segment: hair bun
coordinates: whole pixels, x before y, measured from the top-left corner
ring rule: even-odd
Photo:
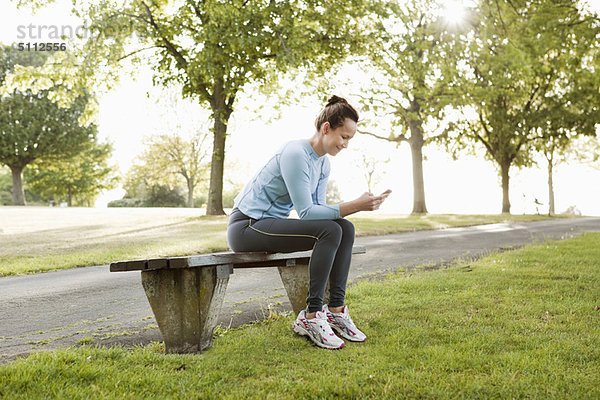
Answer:
[[[330,97],[326,105],[326,106],[330,106],[339,103],[343,103],[348,104],[347,100],[338,96],[334,95]]]

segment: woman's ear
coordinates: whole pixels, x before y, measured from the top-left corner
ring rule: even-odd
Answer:
[[[327,121],[323,123],[321,127],[321,131],[323,134],[327,134],[329,132],[330,128],[330,123]]]

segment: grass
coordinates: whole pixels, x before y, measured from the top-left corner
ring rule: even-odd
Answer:
[[[460,263],[441,270],[394,275],[382,281],[361,282],[349,288],[347,300],[354,318],[369,337],[365,344],[349,344],[339,352],[319,349],[291,332],[292,316],[273,316],[272,321],[230,331],[216,338],[214,348],[200,355],[164,355],[161,343],[132,349],[84,346],[50,353],[42,352],[0,367],[0,398],[20,399],[35,398],[121,398],[284,399],[307,398],[450,398],[487,399],[500,398],[575,399],[600,397],[599,288],[600,233],[591,233],[561,242],[548,242],[514,251],[494,254],[471,263]]]
[[[227,217],[203,217],[198,209],[105,209],[26,207],[0,207],[0,276],[18,275],[93,265],[102,265],[121,260],[177,256],[227,250],[226,235]],[[434,229],[502,222],[516,222],[546,219],[549,217],[537,215],[432,215],[419,216],[360,213],[350,219],[356,224],[357,236],[385,234],[426,229]]]
[[[379,235],[412,231],[452,228],[496,223],[519,222],[526,222],[546,220],[551,217],[544,215],[509,215],[505,214],[489,215],[469,215],[447,214],[410,215],[388,214],[378,214],[360,213],[348,218],[354,223],[357,228],[357,236]],[[555,216],[551,218],[564,218],[566,216]]]

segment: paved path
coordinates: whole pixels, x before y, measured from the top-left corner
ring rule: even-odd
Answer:
[[[37,351],[64,347],[91,340],[100,345],[118,343],[126,345],[141,344],[162,339],[141,285],[139,272],[109,273],[108,266],[96,266],[27,276],[0,278],[0,363],[12,360],[17,356]],[[410,269],[423,264],[437,265],[449,262],[457,257],[477,257],[495,250],[518,247],[533,242],[568,238],[586,231],[600,231],[600,217],[575,219],[561,219],[541,222],[498,224],[358,238],[356,244],[367,246],[367,254],[354,256],[350,279],[355,281],[399,269]],[[292,310],[276,268],[238,269],[231,277],[219,322],[225,327],[235,327],[267,316],[270,307],[279,310]]]

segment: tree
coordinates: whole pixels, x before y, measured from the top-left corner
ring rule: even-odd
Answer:
[[[570,135],[566,134],[549,136],[547,140],[541,141],[536,145],[536,149],[543,155],[547,163],[548,183],[548,215],[555,215],[554,179],[554,171],[557,165],[571,160],[575,160],[585,164],[594,165],[598,160],[600,156],[600,145],[596,137],[584,136],[581,134],[573,133]],[[585,119],[586,115],[580,118]]]
[[[596,71],[600,64],[597,54],[600,43],[593,37],[600,33],[600,25],[590,26],[584,23],[568,29],[568,53],[562,56],[562,63],[558,66],[563,70],[568,69],[570,73],[565,73],[560,70],[551,71],[559,76],[554,82],[553,87],[545,93],[543,101],[534,111],[533,119],[538,123],[534,129],[544,138],[534,143],[534,148],[545,157],[547,163],[549,216],[555,214],[554,184],[553,175],[555,166],[570,159],[586,162],[593,159],[594,141],[591,137],[595,137],[600,119],[600,93],[597,88],[600,87],[600,78]],[[588,48],[590,44],[595,51]]]
[[[49,99],[52,89],[36,91],[28,90],[23,91],[15,90],[0,98],[0,162],[11,169],[13,184],[12,195],[13,205],[26,205],[23,187],[23,170],[30,163],[39,159],[62,156],[67,157],[77,154],[85,143],[93,139],[95,134],[95,126],[82,127],[78,122],[88,101],[89,96],[80,96],[68,107],[61,107]],[[21,52],[10,46],[0,46],[0,86],[4,85],[7,77],[17,65],[34,66],[42,65],[46,57],[42,52],[34,57],[33,53]]]
[[[173,135],[159,135],[150,137],[145,150],[138,158],[140,163],[136,166],[136,174],[145,176],[150,184],[176,185],[178,175],[184,179],[187,189],[187,207],[194,207],[194,191],[197,185],[204,177],[209,167],[208,162],[208,154],[204,145],[207,135],[203,134],[197,134],[188,141],[179,136]]]
[[[592,16],[582,16],[573,0],[530,2],[482,2],[479,9],[479,20],[465,57],[466,63],[462,81],[463,95],[471,106],[476,117],[458,123],[451,138],[455,146],[454,151],[481,144],[485,147],[487,156],[498,165],[502,186],[502,213],[510,213],[509,188],[510,167],[531,166],[535,144],[554,136],[563,137],[576,126],[586,126],[586,133],[597,123],[598,103],[598,78],[591,65],[581,61],[594,57],[598,50],[598,20]],[[581,123],[573,120],[589,110],[594,116]],[[551,114],[563,108],[568,109],[558,115]]]
[[[395,129],[388,136],[367,131],[359,131],[381,139],[396,143],[408,142],[411,148],[413,181],[413,214],[427,213],[423,173],[423,147],[434,139],[428,137],[424,126],[431,123],[439,123],[444,117],[449,105],[458,103],[458,99],[454,97],[453,82],[456,74],[461,33],[460,28],[442,17],[443,9],[439,2],[431,0],[419,0],[400,4],[394,1],[388,3],[389,15],[383,14],[379,23],[380,40],[376,41],[370,51],[371,62],[384,76],[374,79],[367,95],[362,96],[364,106],[378,114],[384,113],[392,116],[392,125]]]
[[[335,180],[329,179],[327,183],[326,194],[326,200],[327,204],[335,204],[343,202],[341,194],[339,190],[339,188]]]
[[[378,156],[368,155],[363,149],[368,147],[367,145],[363,146],[359,146],[352,149],[353,156],[355,160],[354,164],[358,166],[362,173],[362,176],[367,186],[367,192],[373,193],[375,186],[376,185],[381,182],[382,176],[386,174],[385,164],[388,164],[391,160],[389,157],[385,158]]]
[[[67,159],[56,158],[39,160],[31,164],[25,173],[25,179],[29,188],[47,198],[54,198],[56,202],[66,199],[68,206],[72,206],[75,198],[76,204],[91,206],[97,196],[102,190],[111,189],[116,186],[118,179],[114,172],[114,167],[109,166],[108,162],[112,152],[112,146],[107,143],[99,143],[93,141],[86,144],[84,150]]]
[[[144,61],[155,61],[154,83],[167,86],[174,82],[182,83],[184,96],[195,98],[201,103],[211,107],[213,122],[213,144],[209,193],[207,214],[223,214],[222,203],[223,173],[228,120],[234,110],[236,97],[246,84],[256,81],[269,85],[277,76],[293,67],[303,66],[314,72],[325,70],[333,61],[337,62],[357,48],[361,38],[361,21],[367,13],[366,1],[318,0],[284,1],[244,0],[227,1],[211,0],[201,1],[185,0],[175,4],[166,0],[126,0],[119,6],[111,1],[104,0],[87,7],[79,7],[78,13],[91,21],[89,26],[92,36],[82,52],[87,72],[92,73],[103,69],[97,66],[105,62],[114,67],[125,58],[140,59],[143,51],[153,49],[153,56],[145,57]]]

